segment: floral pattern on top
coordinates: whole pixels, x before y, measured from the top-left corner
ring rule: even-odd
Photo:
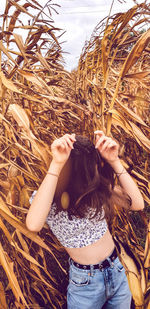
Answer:
[[[98,215],[91,219],[87,218],[77,218],[76,216],[72,216],[72,220],[68,219],[68,212],[63,210],[57,213],[56,212],[56,205],[57,204],[53,203],[50,210],[46,220],[46,222],[52,231],[53,233],[62,245],[62,246],[70,248],[81,248],[92,244],[99,240],[106,233],[108,229],[108,226],[105,218],[103,218],[104,216],[104,212],[103,210],[102,216],[102,220]],[[34,191],[30,199],[30,203],[31,203],[36,193],[36,191]],[[94,211],[91,209],[90,207],[90,211]]]

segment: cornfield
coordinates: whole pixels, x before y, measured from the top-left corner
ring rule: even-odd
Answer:
[[[0,308],[15,308],[19,309],[32,308],[65,308],[67,279],[67,254],[52,234],[46,225],[39,234],[28,231],[25,225],[25,219],[29,206],[29,199],[33,191],[37,189],[45,175],[51,159],[50,145],[54,138],[68,132],[74,132],[87,135],[93,140],[93,130],[100,129],[120,141],[120,156],[123,164],[138,185],[143,195],[145,202],[145,210],[134,214],[117,208],[113,224],[110,228],[117,248],[118,254],[125,268],[133,298],[133,308],[150,309],[150,276],[149,272],[150,262],[150,226],[149,222],[150,186],[150,129],[149,125],[150,111],[150,31],[149,26],[150,6],[146,1],[141,4],[137,4],[125,13],[119,13],[104,19],[95,27],[90,39],[83,48],[77,69],[69,73],[64,69],[63,50],[59,41],[64,32],[55,26],[52,14],[58,7],[49,1],[43,6],[35,0],[7,0],[4,12],[1,16],[2,26],[0,36],[0,61],[1,65],[0,74],[0,174],[0,225],[1,231],[0,254],[0,272],[1,276],[0,289]],[[28,18],[28,24],[23,23],[23,14]],[[19,33],[20,29],[24,32],[23,37]]]

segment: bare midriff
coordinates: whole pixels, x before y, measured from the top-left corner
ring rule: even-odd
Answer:
[[[85,265],[92,264],[96,264],[102,261],[108,257],[113,252],[114,246],[114,242],[110,233],[109,230],[104,234],[104,236],[94,243],[85,247],[79,248],[69,248],[67,247],[65,248],[69,255],[75,262]]]

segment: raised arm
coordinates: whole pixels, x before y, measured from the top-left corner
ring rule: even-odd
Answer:
[[[62,169],[64,166],[70,155],[71,149],[73,148],[73,144],[75,140],[75,136],[74,134],[68,135],[70,134],[67,134],[62,137],[58,139],[57,139],[52,143],[51,148],[53,158],[47,173],[36,194],[32,202],[27,215],[26,220],[26,225],[29,230],[37,232],[41,230],[44,225],[52,203],[56,189],[58,178]]]
[[[95,147],[98,149],[102,157],[111,165],[119,179],[120,183],[122,187],[130,197],[132,201],[131,209],[134,210],[143,210],[144,208],[144,201],[139,189],[138,188],[136,184],[132,178],[123,166],[118,156],[119,145],[112,139],[104,135],[105,134],[101,131],[95,131],[96,137],[96,143]]]

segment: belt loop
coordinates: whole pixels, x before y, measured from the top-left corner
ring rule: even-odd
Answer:
[[[90,276],[93,277],[94,273],[94,267],[91,263],[90,268]]]
[[[99,263],[99,269],[102,273],[104,271],[103,264],[101,263]]]
[[[72,265],[72,261],[71,257],[69,257],[68,262],[69,262],[69,266],[71,266]]]
[[[109,256],[107,259],[109,263],[111,268],[115,267],[114,266],[114,264],[111,260]]]

